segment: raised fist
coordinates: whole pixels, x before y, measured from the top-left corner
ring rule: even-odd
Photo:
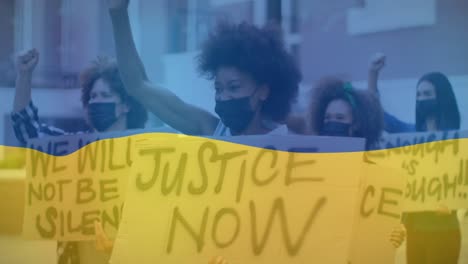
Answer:
[[[39,54],[37,50],[36,49],[32,49],[28,51],[21,54],[17,56],[16,61],[16,67],[18,72],[21,73],[26,73],[31,74],[35,68],[39,60]]]
[[[385,66],[386,58],[385,54],[381,53],[375,53],[371,58],[369,64],[369,70],[373,72],[378,72]]]

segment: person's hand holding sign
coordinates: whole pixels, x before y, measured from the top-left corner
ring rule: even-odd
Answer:
[[[448,207],[444,205],[440,205],[438,209],[435,212],[439,215],[450,215],[452,212]]]
[[[209,262],[209,264],[228,264],[227,260],[220,256],[219,256],[212,258]]]
[[[95,225],[96,247],[97,250],[102,252],[111,253],[113,248],[114,242],[110,239],[107,236],[104,230],[103,229],[102,225],[99,221],[95,221]]]
[[[406,230],[403,224],[400,225],[394,228],[390,234],[390,236],[389,240],[395,248],[399,248],[405,239],[406,237]]]

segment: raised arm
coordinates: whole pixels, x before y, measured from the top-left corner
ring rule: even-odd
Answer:
[[[118,65],[122,80],[129,94],[130,94],[138,100],[149,110],[170,126],[186,134],[205,135],[211,135],[214,131],[219,120],[212,114],[204,110],[189,104],[183,101],[170,91],[154,84],[149,81],[133,40],[128,13],[129,0],[108,0],[109,10],[112,22]]]
[[[386,63],[386,56],[382,53],[376,53],[370,60],[369,64],[368,75],[368,91],[374,94],[378,98],[380,99],[380,95],[378,89],[378,80],[380,71],[382,70]],[[384,110],[384,130],[389,133],[398,133],[411,132],[415,131],[415,125],[407,123],[402,121]]]
[[[11,118],[16,138],[25,146],[28,139],[35,138],[45,135],[62,135],[66,133],[61,129],[39,122],[38,109],[32,102],[31,97],[31,84],[33,71],[37,64],[39,59],[39,53],[34,49],[17,56],[16,63],[17,76],[16,83],[13,110],[11,114]]]
[[[368,75],[368,90],[373,93],[377,95],[378,95],[378,80],[379,74],[381,70],[385,65],[386,59],[385,55],[382,53],[376,53],[371,59],[369,64]]]
[[[35,68],[39,60],[39,54],[35,48],[24,53],[19,55],[16,59],[16,69],[17,73],[14,102],[13,111],[16,112],[23,110],[27,107],[31,100],[31,89],[32,75]]]

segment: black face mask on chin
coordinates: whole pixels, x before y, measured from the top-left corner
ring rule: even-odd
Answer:
[[[222,101],[218,99],[216,102],[215,111],[218,115],[222,121],[230,130],[238,133],[244,131],[250,123],[255,115],[255,111],[251,108],[250,104],[250,100],[251,96],[227,100]]]
[[[320,132],[320,135],[323,136],[346,137],[350,136],[349,130],[350,132],[351,124],[346,123],[330,121],[323,124],[323,126]]]
[[[100,132],[106,131],[109,128],[117,121],[116,110],[116,103],[110,102],[106,103],[92,103],[88,105],[88,114],[89,120],[93,128]]]

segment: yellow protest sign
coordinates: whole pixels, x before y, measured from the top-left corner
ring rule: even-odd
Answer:
[[[223,255],[232,263],[307,263],[313,261],[324,263],[345,263],[348,255],[362,163],[362,152],[334,153],[298,153],[259,148],[208,139],[167,135],[147,135],[146,139],[136,142],[135,162],[130,175],[123,217],[110,263],[206,263],[214,255]],[[308,142],[301,137],[284,137],[285,142],[295,142],[297,146],[330,145],[333,140],[309,136]],[[255,138],[257,142],[262,141],[265,146],[275,147],[275,143],[264,136]],[[361,139],[348,139],[349,146],[354,141],[364,145]]]
[[[383,140],[383,150],[367,152],[366,154],[369,159],[381,165],[398,169],[407,176],[406,183],[404,187],[404,211],[418,211],[435,210],[443,206],[453,209],[468,208],[468,150],[467,145],[468,141],[466,132],[455,131],[414,133],[387,135]]]
[[[391,264],[395,263],[395,249],[389,240],[390,235],[393,229],[400,225],[400,220],[403,197],[403,189],[406,177],[397,170],[367,163],[364,167],[355,216],[355,222],[353,230],[353,237],[350,255],[350,264],[372,264],[376,263]]]
[[[205,263],[215,255],[223,255],[232,263],[301,263],[313,261],[325,263],[343,263],[350,260],[354,263],[388,262],[393,258],[391,245],[387,241],[389,229],[397,223],[400,210],[414,211],[430,209],[441,203],[455,209],[468,207],[466,196],[468,186],[467,141],[461,132],[452,132],[400,135],[385,138],[388,145],[396,147],[372,152],[357,151],[365,144],[360,139],[354,139],[290,136],[236,137],[235,142],[258,146],[254,147],[213,139],[167,134],[140,134],[129,137],[108,139],[96,141],[83,135],[31,141],[27,152],[28,174],[25,186],[25,208],[23,232],[27,238],[66,240],[94,240],[94,220],[102,221],[107,234],[112,238],[121,221],[111,263],[151,263],[158,261],[165,263]],[[376,164],[363,170],[363,154]],[[389,167],[397,169],[402,176],[394,176]],[[353,152],[342,152],[342,146],[348,146]],[[373,254],[362,255],[370,250]]]
[[[27,159],[27,175],[25,187],[25,209],[23,227],[23,237],[30,239],[46,239],[66,241],[94,240],[94,221],[100,221],[109,235],[114,236],[121,218],[128,172],[131,162],[131,137],[100,140],[88,145],[88,142],[96,140],[96,135],[74,135],[72,136],[51,137],[33,140],[28,143]]]

